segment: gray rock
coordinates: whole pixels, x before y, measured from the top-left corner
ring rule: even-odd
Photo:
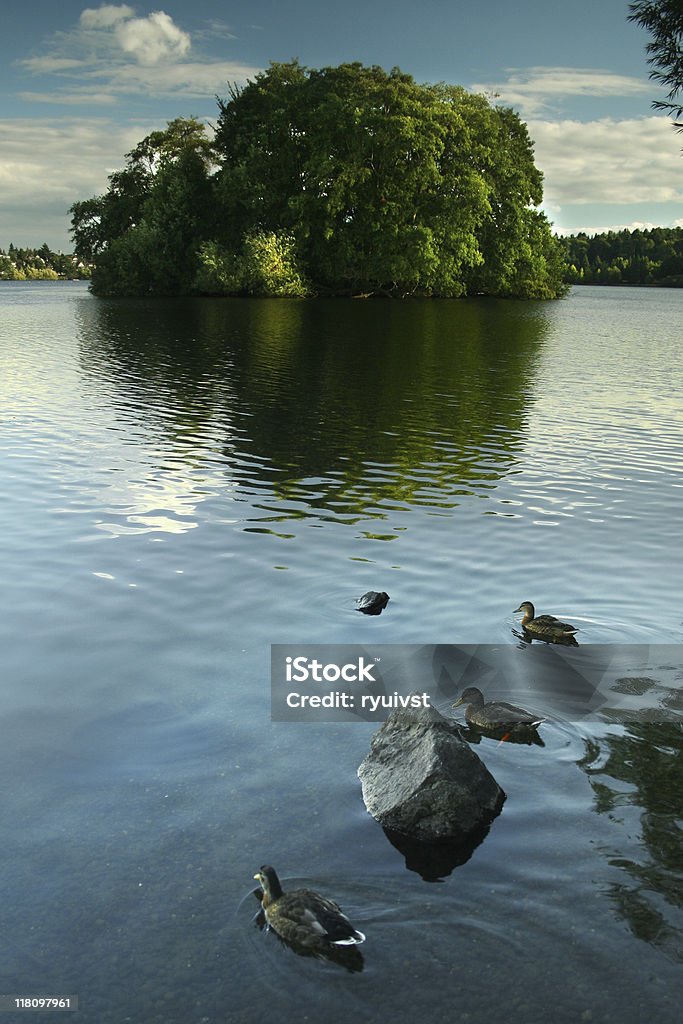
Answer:
[[[385,592],[368,591],[361,598],[357,599],[357,609],[367,615],[380,615],[390,600],[389,595]]]
[[[395,710],[373,737],[370,752],[358,769],[365,805],[369,813],[384,827],[425,842],[444,841],[460,841],[489,823],[500,811],[506,796],[478,757],[461,737],[457,724],[445,718],[433,707]]]

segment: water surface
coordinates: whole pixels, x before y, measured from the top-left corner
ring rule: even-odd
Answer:
[[[365,812],[356,775],[375,725],[270,723],[271,643],[518,644],[512,610],[525,598],[579,626],[581,643],[681,644],[683,417],[680,351],[683,293],[673,290],[581,288],[558,303],[270,301],[252,300],[102,301],[91,297],[81,283],[0,285],[0,517],[3,537],[1,763],[4,791],[0,871],[3,887],[1,993],[78,993],[85,1022],[256,1022],[273,1011],[285,1022],[310,1018],[412,1021],[416,1005],[429,1020],[485,1022],[502,1013],[509,1022],[677,1020],[683,958],[681,671],[661,665],[623,683],[636,714],[546,723],[543,748],[483,742],[475,748],[508,794],[503,812],[469,860],[437,883],[423,881]],[[265,860],[274,863],[288,884],[311,884],[337,899],[367,936],[360,974],[295,955],[253,925],[252,874]],[[354,599],[368,589],[387,590],[392,600],[382,616],[367,618],[355,612]]]

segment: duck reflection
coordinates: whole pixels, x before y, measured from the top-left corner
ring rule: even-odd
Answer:
[[[528,648],[535,642],[545,644],[551,644],[568,647],[579,647],[579,643],[575,636],[569,635],[550,637],[544,637],[532,635],[525,632],[512,627],[511,632],[520,642],[516,646],[521,650]]]
[[[473,745],[480,744],[483,739],[522,745],[545,747],[545,743],[536,730],[528,730],[524,733],[516,732],[511,733],[503,728],[482,730],[474,726],[460,726],[460,735],[469,743]]]
[[[477,687],[467,687],[456,702],[452,705],[453,709],[465,704],[465,719],[470,729],[500,741],[508,741],[545,746],[537,732],[538,728],[546,719],[505,701],[493,701],[485,702],[483,694]]]

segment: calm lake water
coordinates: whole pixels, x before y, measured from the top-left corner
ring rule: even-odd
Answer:
[[[581,723],[554,717],[541,728],[545,747],[483,741],[475,748],[508,795],[502,814],[467,862],[431,884],[411,869],[363,807],[356,771],[377,724],[277,724],[270,721],[271,643],[518,644],[516,608],[525,598],[579,626],[581,644],[680,645],[683,641],[683,394],[681,290],[582,288],[557,303],[458,302],[102,301],[78,283],[3,283],[0,287],[2,628],[1,775],[3,781],[0,994],[77,994],[86,1024],[256,1024],[264,1019],[465,1022],[678,1022],[683,971],[683,659],[623,682],[635,709],[626,723],[605,712]],[[361,973],[296,955],[254,925],[253,872],[265,861],[275,865],[287,885],[308,884],[337,899],[366,936]],[[359,616],[354,601],[368,589],[389,591],[391,602],[381,617]]]

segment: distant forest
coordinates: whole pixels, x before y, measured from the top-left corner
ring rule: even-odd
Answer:
[[[31,248],[16,248],[11,242],[8,250],[0,249],[0,280],[63,280],[86,279],[90,277],[90,268],[81,262],[74,256],[52,251],[45,242],[39,249]]]
[[[567,267],[565,280],[570,284],[640,285],[683,286],[683,228],[656,227],[648,230],[632,230],[612,231],[592,236],[581,233],[563,238]]]

